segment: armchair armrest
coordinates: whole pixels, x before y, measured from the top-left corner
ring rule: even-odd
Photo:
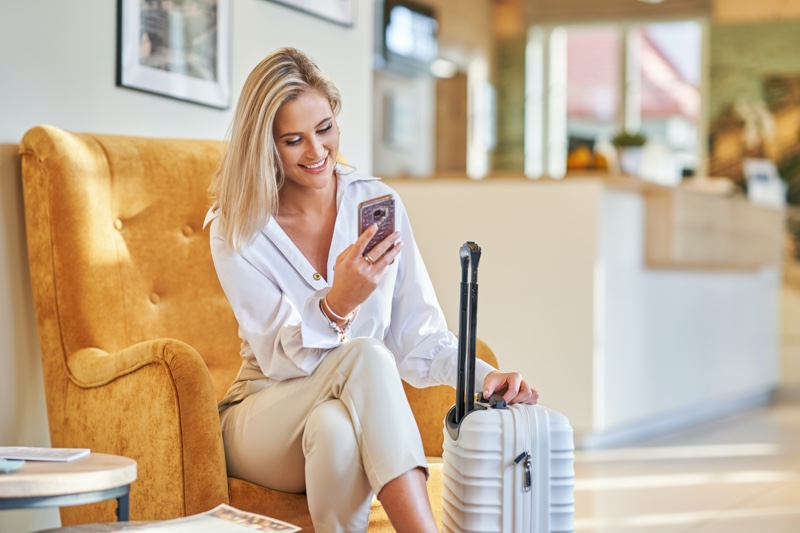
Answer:
[[[81,349],[67,358],[69,380],[64,425],[64,445],[88,447],[93,451],[119,454],[135,459],[138,464],[138,478],[131,489],[131,520],[165,519],[200,512],[220,503],[229,501],[225,460],[214,389],[207,368],[197,351],[187,344],[173,339],[157,339],[136,344],[113,354],[94,348]]]
[[[455,391],[453,386],[437,386],[421,389],[416,388],[403,381],[405,391],[421,435],[426,456],[431,457],[442,457],[444,436],[443,438],[444,419],[449,409],[455,402]],[[476,339],[476,357],[499,369],[495,354],[487,344],[480,339]]]

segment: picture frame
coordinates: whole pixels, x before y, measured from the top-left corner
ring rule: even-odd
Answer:
[[[184,0],[180,3],[161,0],[117,0],[117,58],[116,85],[220,109],[229,109],[231,102],[231,0]]]
[[[346,27],[352,27],[354,20],[355,0],[270,0],[274,3],[281,4]]]

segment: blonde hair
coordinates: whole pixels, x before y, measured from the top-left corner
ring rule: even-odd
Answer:
[[[308,91],[315,91],[328,100],[334,114],[338,114],[341,104],[339,91],[332,82],[306,54],[293,48],[282,48],[271,53],[254,68],[245,81],[229,133],[229,145],[213,176],[209,191],[214,199],[214,209],[219,211],[226,240],[235,250],[240,251],[252,242],[256,234],[278,210],[278,194],[283,182],[280,159],[273,135],[273,127],[277,113],[281,106]]]

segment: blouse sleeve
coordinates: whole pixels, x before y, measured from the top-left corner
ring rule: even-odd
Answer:
[[[398,266],[398,273],[394,290],[390,327],[386,342],[397,358],[401,377],[411,385],[419,388],[441,384],[455,386],[457,373],[457,340],[448,328],[434,291],[430,278],[416,243],[406,211],[398,197],[396,213],[397,224],[404,246]],[[479,359],[476,363],[475,390],[482,390],[484,379],[495,368]]]

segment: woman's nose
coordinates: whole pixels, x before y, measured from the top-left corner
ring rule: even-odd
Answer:
[[[320,141],[316,140],[312,140],[308,145],[309,149],[308,150],[307,155],[313,158],[318,158],[322,156],[326,153],[326,149]]]

